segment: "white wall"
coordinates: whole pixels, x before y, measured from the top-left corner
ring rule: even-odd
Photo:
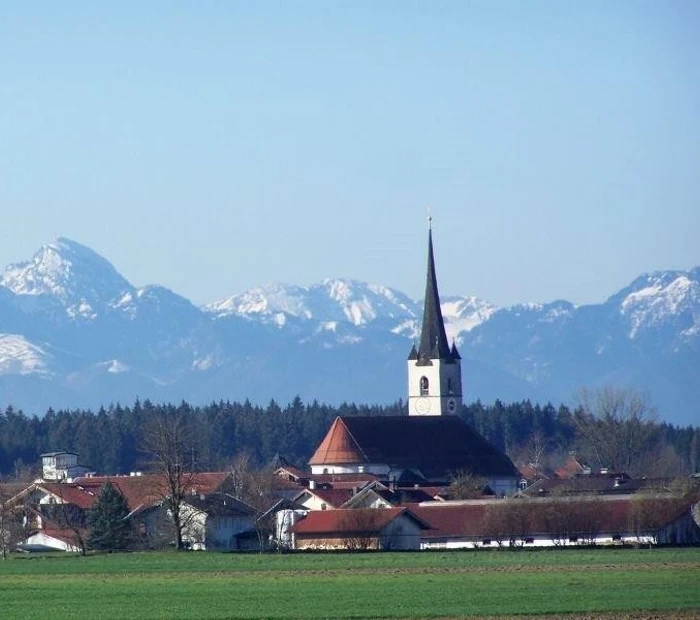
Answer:
[[[448,402],[452,397],[455,402],[454,414],[458,412],[462,402],[461,365],[459,361],[452,363],[446,363],[441,360],[432,360],[432,365],[424,366],[418,366],[414,360],[408,360],[408,409],[409,415],[449,415]],[[424,376],[429,380],[428,396],[421,396],[420,389],[420,379]],[[429,411],[422,411],[420,406],[429,403]],[[448,388],[451,380],[451,390]]]

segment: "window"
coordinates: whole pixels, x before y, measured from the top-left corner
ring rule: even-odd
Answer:
[[[524,540],[525,544],[534,544],[534,538],[530,537],[526,537]]]
[[[448,393],[452,394],[452,379],[450,378],[448,378],[447,385]]]
[[[622,539],[620,534],[616,534],[612,536],[612,540],[616,542],[621,542]]]
[[[420,396],[427,396],[429,392],[429,381],[427,377],[423,376],[420,380]]]
[[[490,538],[487,538],[483,539],[482,543],[484,546],[491,545],[491,541],[492,542]]]
[[[572,543],[577,543],[578,541],[578,537],[576,536],[572,536],[569,538],[569,542]]]

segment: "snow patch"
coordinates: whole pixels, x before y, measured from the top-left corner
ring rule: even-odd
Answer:
[[[629,319],[629,338],[634,339],[642,328],[663,323],[668,316],[680,314],[684,309],[689,308],[700,300],[700,284],[684,275],[680,275],[667,284],[660,278],[650,278],[650,285],[631,293],[622,301],[620,308],[621,314]],[[699,317],[695,317],[694,326],[690,328],[691,336],[698,323]]]
[[[0,374],[16,374],[23,375],[36,374],[48,376],[52,374],[46,361],[52,357],[42,348],[29,342],[24,336],[13,334],[1,333],[0,338]]]

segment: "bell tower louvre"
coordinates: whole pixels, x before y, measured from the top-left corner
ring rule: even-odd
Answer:
[[[446,334],[441,309],[436,276],[432,236],[432,220],[429,218],[428,257],[425,297],[421,331],[418,350],[413,346],[408,358],[408,413],[412,416],[439,415],[454,414],[460,410],[462,402],[461,358],[455,344],[449,345]]]

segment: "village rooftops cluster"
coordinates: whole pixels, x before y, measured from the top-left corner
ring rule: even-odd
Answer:
[[[476,499],[454,499],[451,485],[412,484],[404,486],[371,473],[313,474],[280,458],[267,470],[274,487],[264,506],[253,507],[235,495],[235,483],[232,472],[208,472],[192,474],[185,504],[191,519],[184,536],[190,549],[239,550],[266,548],[305,549],[413,549],[493,547],[503,545],[530,546],[559,546],[593,544],[654,543],[683,544],[700,542],[700,487],[690,478],[681,493],[669,480],[640,480],[613,474],[575,474],[567,478],[542,479],[510,498],[496,497],[488,487]],[[168,513],[164,506],[163,479],[156,474],[126,476],[94,476],[59,482],[38,480],[16,492],[6,505],[23,509],[26,536],[18,546],[25,550],[80,550],[76,535],[86,535],[86,517],[107,481],[127,499],[130,519],[147,548],[169,543]],[[544,495],[538,490],[548,485],[557,491]],[[624,479],[622,492],[615,480]]]

